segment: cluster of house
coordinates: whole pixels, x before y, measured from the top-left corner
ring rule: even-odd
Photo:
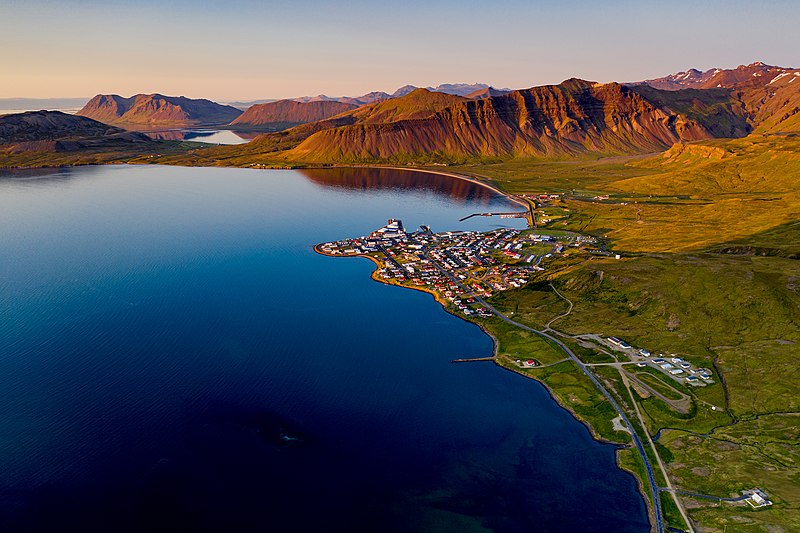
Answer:
[[[370,234],[370,239],[377,240],[385,240],[404,239],[407,235],[401,220],[397,219],[389,219],[387,225],[375,231]]]
[[[432,236],[431,242],[425,243],[434,245],[428,254],[439,266],[461,282],[467,284],[475,293],[485,297],[491,296],[491,291],[501,291],[521,287],[528,282],[533,271],[544,270],[538,265],[542,258],[526,251],[527,247],[540,243],[545,243],[552,246],[552,253],[547,253],[544,258],[563,251],[565,246],[549,235],[534,235],[521,232],[515,229],[498,229],[486,232],[446,232]]]
[[[383,251],[388,251],[387,255],[395,255],[395,253],[388,250],[384,247],[391,246],[404,246],[408,245],[410,241],[401,221],[396,219],[389,219],[387,225],[373,232],[367,237],[363,237],[323,243],[318,245],[318,249],[322,252],[328,255],[367,255]]]
[[[539,194],[522,194],[521,197],[524,198],[538,201],[543,202],[560,200],[561,196],[560,194],[544,193]]]
[[[640,361],[639,366],[651,366],[660,370],[672,378],[678,381],[682,380],[691,385],[703,385],[713,383],[713,375],[710,370],[703,368],[698,368],[683,359],[673,354],[669,356],[660,353],[657,357],[653,357],[649,351],[643,348],[637,348],[622,340],[616,337],[609,337],[605,340],[611,345],[621,351],[633,356]],[[645,361],[641,361],[642,357]]]
[[[462,285],[455,282],[445,274],[430,260],[422,258],[415,261],[410,261],[402,263],[390,260],[386,260],[386,267],[378,270],[378,275],[384,279],[394,279],[399,282],[408,282],[419,287],[425,287],[435,292],[441,297],[449,301],[458,309],[467,316],[474,316],[488,317],[492,314],[484,307],[476,302],[475,298],[469,295]],[[476,284],[471,289],[481,296],[488,297],[492,294],[483,287]]]
[[[476,304],[467,292],[483,297],[490,297],[493,291],[501,291],[520,287],[527,283],[533,271],[542,270],[539,263],[543,257],[562,252],[567,245],[579,246],[592,243],[593,237],[570,235],[558,239],[549,235],[539,235],[506,228],[486,232],[460,231],[433,233],[427,225],[412,233],[407,233],[401,220],[390,219],[385,226],[364,237],[320,244],[317,250],[329,255],[369,255],[385,265],[377,273],[381,278],[428,288],[451,302],[466,315],[490,316],[488,310]],[[551,247],[551,252],[538,257],[525,249],[538,244],[544,244]]]
[[[474,316],[488,317],[492,314],[476,301],[466,290],[465,285],[471,291],[479,296],[489,298],[492,294],[484,285],[474,282],[467,285],[467,277],[460,273],[456,278],[458,282],[446,274],[441,263],[434,263],[435,259],[429,259],[418,256],[414,258],[404,255],[402,264],[391,260],[386,261],[386,267],[378,271],[378,275],[385,279],[394,279],[400,282],[408,282],[419,287],[425,287],[438,294],[440,298],[450,301],[456,308],[467,316]]]
[[[491,288],[499,291],[503,291],[512,288],[520,288],[529,281],[530,271],[512,268],[505,264],[502,264],[489,269],[486,274],[487,283]],[[536,266],[532,267],[537,270],[542,270],[541,267]]]

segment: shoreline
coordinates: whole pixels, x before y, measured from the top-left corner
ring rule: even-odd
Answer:
[[[593,439],[600,443],[613,445],[623,449],[632,447],[632,445],[609,440],[600,436],[590,424],[579,417],[569,405],[563,404],[559,398],[553,394],[548,385],[533,376],[516,369],[503,366],[498,360],[499,344],[497,338],[482,324],[455,313],[443,302],[439,299],[436,293],[424,287],[408,286],[388,282],[375,276],[378,267],[370,275],[372,280],[381,284],[402,289],[408,289],[430,295],[436,302],[440,304],[445,312],[463,321],[478,327],[492,340],[492,363],[504,370],[535,381],[543,386],[554,401],[571,414],[574,418],[588,429]],[[336,255],[323,252],[318,249],[318,245],[314,245],[313,250],[321,256],[336,258],[362,258],[367,259],[377,267],[385,266],[371,256],[362,254],[356,255]]]
[[[498,361],[498,342],[495,336],[482,325],[452,312],[448,308],[437,296],[434,292],[420,287],[414,287],[392,284],[375,277],[376,269],[371,274],[372,279],[386,285],[415,290],[429,294],[443,307],[446,312],[466,322],[476,325],[493,341],[493,363],[505,370],[535,381],[541,385],[559,406],[563,408],[578,422],[587,428],[593,440],[603,444],[616,445],[615,464],[621,470],[631,475],[636,481],[638,491],[644,502],[651,526],[651,530],[655,530],[653,505],[644,491],[644,483],[636,473],[622,466],[620,462],[619,452],[632,445],[609,441],[600,437],[593,426],[579,417],[569,406],[562,403],[548,385],[534,377],[501,365]],[[301,168],[328,169],[332,168],[377,169],[387,169],[434,174],[470,182],[485,188],[515,204],[525,208],[530,216],[533,208],[530,203],[503,191],[492,185],[469,176],[434,169],[371,165],[314,165]],[[16,169],[21,170],[51,168],[63,168],[79,166],[138,165],[143,164],[122,161],[100,162],[30,167],[2,167],[7,170]],[[377,266],[383,266],[374,258],[367,255],[348,256],[327,254],[319,250],[317,243],[313,247],[314,252],[327,257],[363,257],[370,260]],[[201,165],[177,165],[167,164],[163,166],[174,166],[216,168],[213,164]],[[254,170],[273,170],[257,168],[236,166],[225,167],[230,168],[238,168]],[[162,163],[149,163],[157,165]],[[654,497],[659,497],[657,493]]]
[[[307,165],[266,168],[232,165],[222,165],[221,168],[237,168],[253,170],[287,170],[344,168],[359,169],[385,169],[438,175],[471,183],[487,189],[524,209],[528,216],[532,215],[533,207],[528,201],[506,192],[487,182],[467,175],[427,168],[402,167],[394,166],[343,164],[334,164],[332,165]],[[170,166],[179,166],[189,168],[197,167],[204,168],[217,168],[215,164],[199,165],[184,165],[168,163],[150,162],[110,161],[108,162],[79,162],[63,164],[49,164],[17,166],[0,166],[0,170],[33,170],[50,168],[54,169],[74,167],[93,166],[136,165],[148,164]]]
[[[529,213],[531,210],[531,206],[529,202],[501,190],[495,186],[476,178],[461,174],[451,172],[447,172],[426,168],[397,167],[391,166],[367,166],[363,167],[351,166],[344,166],[344,168],[371,168],[399,170],[404,171],[419,172],[444,176],[469,182],[481,186],[490,190],[503,197],[513,203],[525,208]]]
[[[451,312],[445,304],[439,300],[435,292],[419,287],[408,287],[387,282],[376,277],[376,273],[379,267],[383,266],[374,258],[368,255],[348,256],[333,255],[322,252],[314,245],[315,252],[328,257],[365,257],[378,267],[369,275],[373,280],[386,285],[415,290],[430,294],[436,302],[440,304],[447,313],[468,323],[476,325],[492,340],[493,348],[492,353],[493,363],[497,366],[506,371],[514,373],[524,378],[533,380],[540,384],[557,405],[566,410],[577,422],[586,427],[592,439],[602,444],[615,446],[615,464],[618,469],[629,474],[635,480],[637,491],[643,500],[652,532],[657,530],[656,526],[654,502],[650,501],[644,482],[636,472],[623,466],[621,462],[620,454],[622,450],[634,448],[633,440],[629,443],[614,442],[601,437],[597,431],[588,421],[584,420],[568,405],[563,402],[547,384],[533,376],[502,365],[499,361],[498,356],[499,343],[496,337],[483,325]],[[422,169],[402,167],[367,165],[336,165],[316,168],[364,168],[387,169],[435,174],[451,178],[466,181],[488,189],[509,201],[525,208],[531,217],[534,207],[528,202],[503,191],[494,186],[471,177],[464,175],[432,169]],[[654,494],[653,498],[659,498],[660,494]]]
[[[325,165],[302,167],[313,169],[345,168],[360,169],[385,169],[403,171],[424,173],[438,175],[471,183],[489,190],[502,197],[508,201],[524,208],[528,216],[529,228],[531,227],[530,222],[533,218],[533,212],[534,206],[526,200],[506,192],[491,184],[474,177],[447,171],[443,171],[427,168],[406,167],[373,165],[341,165],[336,164],[324,166]]]
[[[440,300],[437,293],[424,287],[408,286],[388,282],[376,276],[377,271],[384,265],[372,256],[364,254],[352,255],[329,254],[319,250],[319,244],[315,244],[313,248],[314,252],[326,257],[339,258],[366,258],[376,266],[370,275],[373,281],[389,286],[418,291],[429,295],[449,314],[465,322],[476,326],[492,340],[492,363],[503,370],[534,381],[540,385],[557,405],[569,413],[574,420],[585,427],[593,440],[601,444],[614,446],[614,459],[616,467],[620,470],[629,474],[635,480],[637,491],[642,498],[651,527],[651,531],[655,531],[654,520],[654,509],[645,488],[644,482],[636,473],[622,465],[620,455],[621,451],[634,448],[633,442],[627,443],[616,442],[603,438],[589,422],[584,420],[567,404],[562,401],[547,384],[533,376],[512,368],[503,365],[499,360],[499,343],[497,339],[484,325],[452,312],[444,302]]]

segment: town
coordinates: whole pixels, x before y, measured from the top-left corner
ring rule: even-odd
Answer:
[[[697,366],[676,353],[652,353],[646,348],[634,345],[618,337],[598,333],[570,334],[552,329],[548,322],[543,330],[537,330],[514,321],[509,314],[504,314],[487,301],[494,293],[523,287],[548,267],[548,259],[578,253],[608,255],[620,260],[620,255],[608,253],[594,237],[567,231],[535,228],[524,229],[500,228],[487,231],[450,231],[435,233],[426,224],[411,232],[406,231],[401,220],[389,219],[386,225],[366,236],[319,244],[313,248],[322,255],[368,257],[378,266],[372,276],[380,281],[430,293],[450,312],[472,320],[496,317],[518,327],[534,332],[558,344],[579,367],[601,390],[610,401],[613,397],[600,383],[593,373],[601,367],[615,367],[632,396],[634,390],[642,398],[655,397],[681,416],[689,414],[695,401],[702,403],[712,411],[720,411],[722,407],[695,398],[689,389],[714,385],[714,376],[711,370]],[[754,509],[769,507],[773,503],[762,489],[741,490],[737,497],[721,497],[666,488],[654,489],[723,502],[747,504]],[[505,367],[516,364],[519,372],[528,375],[540,368],[551,367],[566,360],[543,364],[530,353],[527,357],[506,361]],[[611,361],[582,361],[557,338],[570,339],[582,347],[609,357]],[[619,417],[611,422],[632,435],[641,457],[645,457],[644,445],[621,409],[615,405]],[[492,357],[454,359],[455,363],[497,360],[497,354]],[[645,460],[652,486],[652,466]],[[637,419],[645,426],[641,413],[636,410]],[[568,315],[573,305],[567,298],[559,294],[569,305]],[[655,452],[655,436],[648,439]]]
[[[366,236],[319,244],[314,248],[319,253],[332,256],[362,256],[372,259],[378,266],[374,276],[387,283],[429,292],[450,311],[471,318],[490,318],[494,314],[484,301],[496,292],[523,287],[538,271],[543,271],[547,259],[557,255],[564,255],[574,251],[600,253],[595,237],[562,231],[521,230],[510,228],[501,228],[483,232],[469,231],[450,231],[435,233],[425,224],[413,232],[407,232],[401,220],[390,218],[385,226]],[[714,383],[711,370],[696,367],[675,354],[652,356],[647,349],[635,347],[616,337],[606,337],[596,334],[576,335],[577,338],[593,343],[594,348],[604,351],[603,347],[627,356],[627,363],[650,368],[678,383],[694,386],[704,386]],[[516,361],[521,368],[536,367],[539,363],[534,359]],[[641,383],[642,387],[651,390],[647,383]]]
[[[466,231],[449,231],[435,234],[429,226],[422,226],[416,231],[407,233],[401,220],[390,219],[387,225],[364,237],[320,244],[315,248],[319,253],[336,256],[365,256],[374,260],[379,266],[376,276],[387,282],[431,292],[442,303],[449,302],[454,309],[466,316],[488,317],[493,315],[478,299],[491,297],[494,292],[521,287],[530,280],[533,273],[543,270],[542,261],[556,254],[563,254],[572,249],[593,248],[597,241],[592,237],[566,232],[541,234],[534,231],[503,228],[484,232]]]

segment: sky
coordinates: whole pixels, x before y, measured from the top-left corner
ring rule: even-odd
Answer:
[[[248,0],[0,0],[0,98],[89,97],[98,93],[134,94],[155,92],[224,101],[294,97],[306,95],[353,96],[376,90],[391,92],[403,85],[429,86],[444,83],[486,83],[497,87],[520,88],[560,82],[572,76],[595,81],[635,81],[689,69],[729,68],[759,60],[779,66],[800,66],[800,4],[797,0],[657,1],[495,0],[294,1]]]

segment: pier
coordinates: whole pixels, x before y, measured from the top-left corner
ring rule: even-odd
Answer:
[[[498,212],[496,213],[474,213],[465,217],[460,219],[459,222],[462,222],[473,217],[479,216],[488,217],[495,216],[499,216],[502,218],[528,218],[529,214],[526,212]]]
[[[464,363],[473,362],[490,361],[494,361],[495,359],[493,355],[489,357],[467,358],[463,358],[455,359],[450,362],[454,363]]]

